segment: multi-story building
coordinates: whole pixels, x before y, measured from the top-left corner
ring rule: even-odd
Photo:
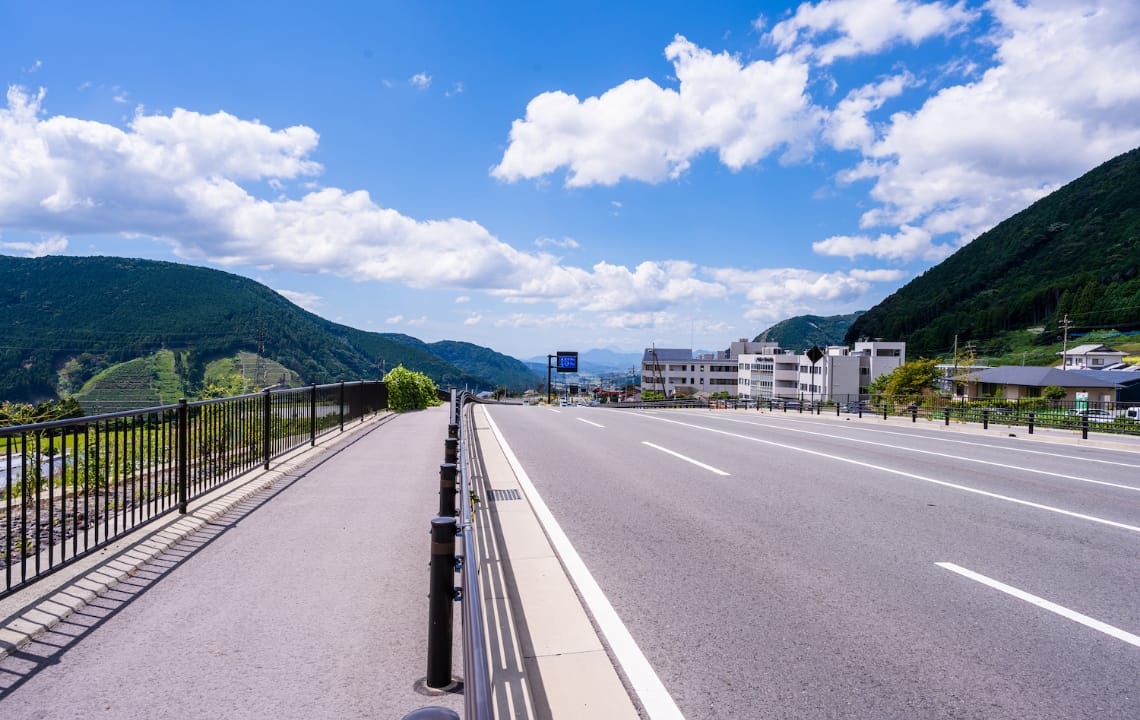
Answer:
[[[748,342],[745,338],[731,343],[729,350],[694,354],[693,349],[670,348],[647,348],[644,352],[642,362],[642,391],[662,392],[667,397],[705,393],[727,392],[731,397],[738,394],[738,359],[741,354],[758,351],[772,344]]]
[[[817,362],[813,363],[807,354],[796,354],[770,343],[758,353],[743,353],[738,357],[738,396],[745,399],[769,399],[774,398],[814,400],[846,400],[866,396],[868,386],[879,376],[888,373],[905,362],[905,342],[857,342],[852,349],[842,346],[827,347]]]

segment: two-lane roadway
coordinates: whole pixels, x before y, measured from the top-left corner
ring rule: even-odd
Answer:
[[[520,464],[680,712],[687,718],[1139,718],[1140,706],[1140,453],[993,435],[940,432],[929,427],[793,414],[500,406],[488,410]]]

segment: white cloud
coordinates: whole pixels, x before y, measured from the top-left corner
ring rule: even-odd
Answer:
[[[421,316],[419,317],[410,319],[407,321],[407,325],[412,326],[421,326],[425,325],[428,321],[427,316]]]
[[[911,260],[917,258],[930,262],[936,262],[946,258],[956,250],[957,246],[942,244],[935,244],[930,232],[922,228],[904,225],[894,234],[881,234],[877,239],[866,236],[833,236],[821,241],[813,243],[812,250],[818,254],[832,256],[843,256],[853,259],[857,256],[866,255],[891,260]]]
[[[471,326],[479,324],[482,321],[483,317],[481,314],[475,314],[470,316],[465,319],[463,324],[467,326]]]
[[[316,312],[324,303],[322,297],[318,294],[306,291],[297,291],[285,289],[277,289],[276,292],[295,304],[311,312]]]
[[[680,177],[688,168],[693,157],[715,149],[721,162],[736,171],[784,148],[786,156],[800,156],[810,152],[810,141],[820,117],[806,95],[808,66],[789,54],[772,61],[759,60],[746,64],[726,53],[713,54],[678,35],[664,52],[671,63],[680,88],[663,88],[648,79],[628,80],[600,95],[582,100],[560,91],[542,93],[528,103],[525,118],[513,121],[509,146],[491,175],[507,182],[539,177],[567,167],[566,186],[612,185],[625,178],[654,182]]]
[[[875,130],[867,119],[867,115],[873,111],[880,109],[887,100],[900,95],[908,85],[912,85],[915,79],[908,73],[903,73],[886,79],[880,82],[863,86],[850,92],[827,117],[823,129],[823,136],[834,148],[842,150],[866,150],[876,138]]]
[[[459,304],[466,303],[470,302],[471,300],[470,296],[462,295],[455,298],[455,303]]]
[[[775,25],[768,36],[780,52],[793,52],[812,55],[821,65],[828,65],[841,58],[872,54],[899,43],[918,44],[931,37],[956,34],[976,18],[975,13],[967,10],[962,0],[953,4],[946,2],[920,2],[916,0],[823,0],[815,4],[803,2],[792,17]]]
[[[426,73],[420,72],[409,78],[409,84],[419,89],[425,89],[431,86],[432,81],[432,77]]]
[[[546,247],[551,246],[569,249],[575,249],[580,247],[580,244],[571,237],[557,238],[542,237],[535,240],[534,244],[539,247]]]
[[[403,315],[398,314],[393,316],[386,318],[385,323],[389,325],[397,325],[401,323],[405,319]]]
[[[902,270],[861,270],[824,272],[795,268],[779,268],[752,270],[743,270],[732,268],[708,269],[708,274],[728,286],[733,292],[744,295],[751,305],[745,312],[745,318],[757,321],[772,321],[810,312],[819,312],[820,306],[834,306],[856,300],[871,289],[873,283],[897,281],[905,275]]]
[[[8,253],[34,258],[63,253],[69,245],[67,237],[62,235],[52,235],[37,242],[25,241],[0,241],[0,249]]]
[[[915,226],[934,236],[952,234],[952,245],[959,245],[1103,161],[1140,144],[1140,6],[1131,0],[1044,0],[1030,4],[996,0],[987,6],[995,18],[996,63],[975,82],[944,88],[912,112],[895,113],[879,138],[866,148],[866,160],[840,177],[841,181],[874,180],[871,197],[880,204],[863,215],[861,226]],[[816,244],[846,254],[859,243],[868,253],[888,258],[891,244],[862,238]],[[942,251],[936,246],[914,243],[907,258],[935,258]]]

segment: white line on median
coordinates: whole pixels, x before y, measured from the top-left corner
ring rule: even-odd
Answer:
[[[676,452],[647,441],[642,441],[642,444],[650,447],[665,453],[714,473],[723,476],[729,476],[729,473],[723,471]]]
[[[492,418],[489,411],[485,416],[532,508],[610,647],[613,654],[651,720],[684,720],[682,713],[568,538],[540,496]]]
[[[591,425],[598,428],[604,428],[605,426],[595,422],[578,417],[577,420],[584,423]]]
[[[1133,634],[1067,608],[954,564],[946,562],[937,562],[935,565],[982,584],[1069,619],[1140,648],[1140,636]]]

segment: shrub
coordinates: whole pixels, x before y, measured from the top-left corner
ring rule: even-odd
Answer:
[[[411,371],[400,365],[387,373],[384,378],[388,391],[388,404],[391,409],[398,412],[420,409],[440,404],[436,391],[436,387],[433,381],[423,373]]]

